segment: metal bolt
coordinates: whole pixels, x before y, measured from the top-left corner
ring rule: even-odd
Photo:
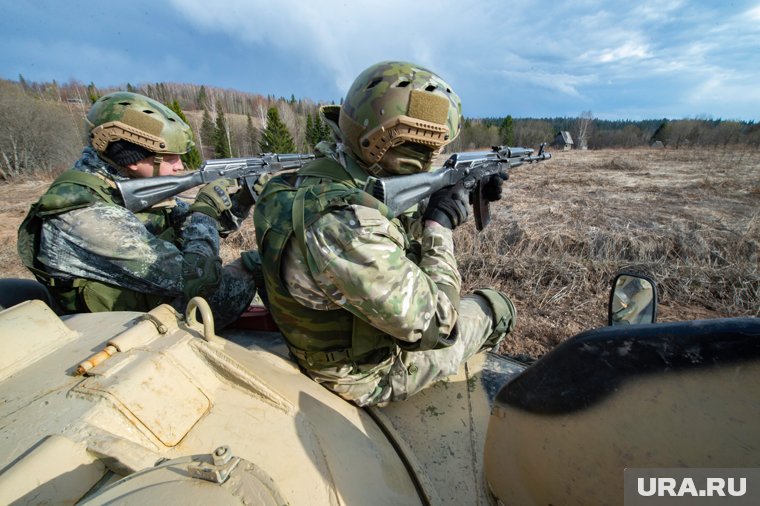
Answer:
[[[217,466],[221,466],[227,464],[231,460],[232,456],[231,450],[227,445],[218,447],[213,453],[212,456],[213,463]]]

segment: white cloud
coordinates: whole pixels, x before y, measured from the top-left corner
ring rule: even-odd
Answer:
[[[603,64],[612,63],[622,60],[639,60],[649,58],[653,55],[645,44],[629,42],[620,46],[612,48],[607,48],[600,50],[596,50],[588,51],[580,56],[580,59],[595,63]]]
[[[743,14],[742,17],[751,22],[751,21],[760,22],[760,5],[750,9]]]
[[[599,80],[596,75],[578,75],[563,73],[554,73],[538,70],[518,71],[520,70],[503,70],[498,73],[509,81],[521,82],[540,87],[549,90],[556,91],[571,97],[581,98],[582,94],[578,89],[583,85],[595,83]]]
[[[201,0],[172,0],[172,4],[188,19],[202,29],[225,33],[230,36],[249,43],[266,43],[311,59],[328,68],[335,76],[335,86],[340,89],[346,89],[357,73],[370,64],[389,58],[407,59],[431,66],[434,62],[443,60],[450,44],[456,45],[461,35],[478,26],[467,21],[468,15],[452,0],[438,2],[433,9],[430,4],[400,0],[390,0],[381,4],[332,0],[317,2],[298,0],[281,0],[275,4],[264,0],[231,0],[216,3],[218,8],[210,9],[208,2]]]

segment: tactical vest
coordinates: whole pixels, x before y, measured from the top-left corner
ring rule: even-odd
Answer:
[[[33,205],[19,228],[17,248],[23,264],[32,272],[39,281],[45,284],[66,312],[135,311],[145,312],[162,303],[169,302],[166,298],[131,290],[97,281],[82,278],[64,279],[55,278],[45,271],[44,267],[38,260],[41,231],[44,220],[69,211],[89,206],[97,202],[103,202],[109,205],[120,206],[118,193],[105,179],[95,175],[75,170],[69,170],[60,175],[52,184],[45,194]],[[158,208],[134,214],[144,223],[150,222],[151,230],[158,230],[158,238],[172,242],[176,241],[176,233],[169,220],[169,210]]]
[[[388,358],[396,347],[396,340],[344,309],[316,310],[303,306],[292,297],[282,277],[281,258],[291,238],[314,270],[313,259],[307,254],[305,231],[322,216],[334,210],[351,205],[359,205],[374,208],[390,220],[394,219],[385,205],[362,190],[361,183],[366,176],[349,158],[345,167],[330,158],[318,158],[295,174],[280,175],[269,181],[256,204],[254,218],[258,249],[261,259],[266,290],[272,315],[286,339],[292,353],[309,368],[328,367],[345,363],[374,364]],[[406,239],[406,234],[398,221],[393,221]]]

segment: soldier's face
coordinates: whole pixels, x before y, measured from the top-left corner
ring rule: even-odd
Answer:
[[[176,154],[164,154],[160,166],[158,176],[173,175],[184,170],[180,155]],[[150,156],[126,167],[130,170],[131,177],[138,178],[154,177],[154,156]]]

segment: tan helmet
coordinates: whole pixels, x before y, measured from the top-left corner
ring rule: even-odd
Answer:
[[[148,97],[130,92],[114,92],[99,98],[93,105],[86,117],[91,146],[101,154],[104,154],[110,144],[119,141],[126,141],[156,154],[185,154],[194,146],[191,128],[176,113],[164,105]]]
[[[368,68],[359,75],[350,88],[341,107],[339,119],[339,124],[344,142],[358,158],[369,166],[378,163],[389,150],[405,143],[429,148],[431,152],[438,150],[453,140],[460,133],[462,120],[461,101],[448,84],[433,72],[413,63],[388,61],[376,64]]]

